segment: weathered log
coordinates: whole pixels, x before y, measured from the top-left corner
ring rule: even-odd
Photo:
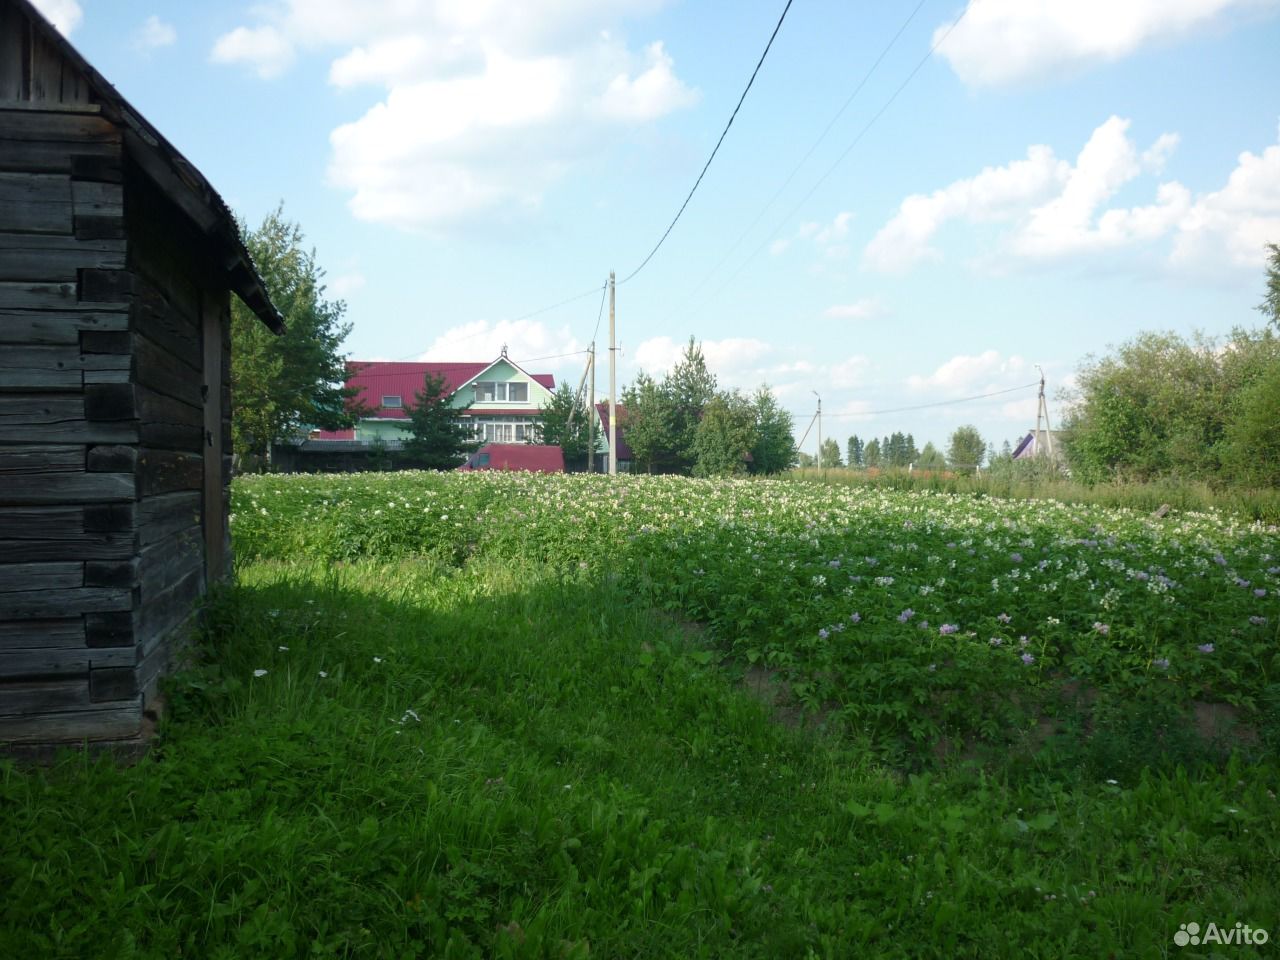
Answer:
[[[145,498],[137,505],[139,545],[146,547],[156,544],[179,531],[189,529],[199,530],[201,523],[201,494],[197,492],[180,492]]]
[[[130,590],[110,588],[82,588],[74,588],[27,591],[0,594],[0,619],[46,619],[52,616],[63,616],[76,613],[102,612],[129,610],[132,606],[132,594]]]
[[[135,478],[132,474],[120,473],[52,473],[44,476],[28,475],[7,478],[0,486],[0,504],[56,504],[132,500],[136,498]]]
[[[84,740],[99,741],[124,739],[138,735],[142,720],[141,697],[115,705],[99,705],[94,709],[68,713],[35,713],[22,716],[0,718],[0,740],[15,743],[63,742]]]
[[[0,565],[0,594],[7,594],[32,591],[51,590],[82,587],[84,580],[84,564],[76,562],[58,562],[56,563],[21,563]]]
[[[123,269],[125,265],[125,244],[123,240],[79,240],[72,236],[24,233],[0,233],[0,280],[20,280],[46,282],[75,282],[80,269]]]
[[[70,234],[73,228],[73,210],[70,176],[55,175],[0,173],[0,230],[17,233],[41,233]]]
[[[38,647],[52,649],[77,649],[85,647],[85,630],[83,618],[78,617],[74,619],[49,620],[0,621],[0,650]]]

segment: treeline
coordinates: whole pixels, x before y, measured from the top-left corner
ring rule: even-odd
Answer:
[[[1186,338],[1173,333],[1142,333],[1105,357],[1087,357],[1077,377],[1078,386],[1064,422],[1065,450],[1074,477],[1087,483],[1116,480],[1175,480],[1250,487],[1280,487],[1280,336],[1280,246],[1271,243],[1265,296],[1259,308],[1269,322],[1261,329],[1236,328],[1227,339],[1198,336]]]
[[[839,443],[831,437],[821,442],[818,459],[806,454],[800,454],[799,465],[805,467],[864,469],[881,469],[908,468],[939,471],[950,469],[966,472],[978,469],[986,461],[994,462],[998,456],[990,449],[975,427],[966,425],[954,430],[945,453],[929,441],[919,450],[912,434],[899,432],[865,441],[855,433],[847,439],[844,459]],[[1004,455],[1011,458],[1006,440]]]
[[[737,390],[720,390],[715,375],[708,368],[701,347],[691,337],[676,365],[660,381],[642,372],[622,392],[621,435],[633,453],[633,470],[652,473],[679,473],[697,476],[719,476],[749,473],[770,474],[790,469],[798,461],[791,414],[781,408],[766,384],[748,396]]]

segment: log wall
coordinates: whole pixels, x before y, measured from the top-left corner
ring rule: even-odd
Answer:
[[[10,3],[0,0],[0,742],[29,745],[82,741],[126,741],[139,735],[148,702],[206,583],[202,493],[206,451],[230,451],[229,381],[205,385],[202,318],[212,308],[221,324],[222,371],[229,370],[230,327],[226,278],[204,240],[149,178],[132,165],[121,126],[103,116],[88,86]],[[210,391],[221,414],[222,437],[205,430],[205,398]],[[215,512],[226,516],[229,460]]]

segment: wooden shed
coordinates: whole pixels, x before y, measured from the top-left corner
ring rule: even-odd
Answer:
[[[138,743],[158,682],[208,585],[229,573],[228,488],[230,473],[230,292],[234,292],[277,334],[284,331],[228,209],[203,176],[96,72],[26,0],[0,0],[0,744],[10,751],[39,754],[53,744],[83,742]]]

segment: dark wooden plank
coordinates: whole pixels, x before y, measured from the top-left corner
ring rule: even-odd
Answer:
[[[199,492],[181,492],[146,498],[139,503],[137,507],[139,543],[144,547],[153,545],[182,530],[199,530],[201,525],[201,496]]]
[[[87,614],[84,618],[86,645],[93,648],[114,647],[127,647],[136,648],[135,635],[135,614],[130,611],[98,613]]]
[[[83,240],[108,239],[124,239],[126,232],[123,217],[111,216],[90,216],[76,214],[73,219],[73,231],[75,238]]]
[[[139,405],[138,412],[140,420],[140,440],[145,446],[156,449],[178,450],[193,453],[202,453],[205,447],[201,409],[139,386],[136,394]]]
[[[193,368],[199,369],[202,362],[202,351],[199,328],[194,317],[187,316],[178,308],[171,306],[159,289],[150,283],[140,279],[131,306],[132,329],[174,355]]]
[[[141,656],[145,657],[161,643],[171,636],[172,632],[192,614],[197,600],[204,592],[204,577],[202,569],[190,573],[161,594],[154,596],[141,607],[135,632]]]
[[[95,422],[83,420],[59,420],[35,424],[17,422],[6,425],[2,422],[7,418],[0,412],[0,434],[10,441],[36,443],[54,442],[95,443],[136,443],[139,435],[137,421]],[[0,394],[0,411],[7,395]]]
[[[166,493],[200,489],[203,475],[203,458],[198,454],[180,451],[142,449],[139,454],[137,473],[138,497],[145,498]]]
[[[137,400],[133,386],[128,384],[93,384],[84,386],[84,403],[85,419],[92,421],[116,421],[133,420],[138,417]]]
[[[0,563],[21,561],[52,560],[105,560],[129,558],[136,553],[135,539],[132,533],[85,533],[74,538],[28,539],[0,539]]]
[[[83,472],[85,463],[85,447],[77,445],[8,446],[0,444],[0,478],[70,472]]]
[[[131,532],[135,529],[136,507],[134,503],[113,503],[84,506],[83,511],[83,530],[95,532]]]
[[[136,496],[135,478],[132,474],[116,473],[82,473],[58,473],[45,476],[18,476],[6,479],[0,486],[0,504],[14,505],[84,503],[134,500]]]
[[[166,396],[178,399],[198,410],[202,405],[201,372],[198,366],[193,366],[180,357],[141,334],[134,334],[134,354],[136,361],[136,382]]]
[[[0,233],[0,280],[55,283],[76,281],[81,269],[123,269],[125,265],[125,243],[123,239],[87,240],[48,234]]]
[[[127,303],[133,295],[136,279],[131,271],[119,269],[100,269],[91,267],[82,270],[79,275],[79,298],[81,302],[88,303],[110,302],[115,303]]]
[[[88,677],[71,679],[18,682],[7,682],[0,685],[0,716],[19,716],[32,713],[78,710],[90,706],[90,682]],[[114,700],[132,695],[127,691]],[[128,668],[113,668],[119,670]]]
[[[0,352],[0,392],[69,392],[82,386],[83,370],[129,370],[131,361],[128,356],[84,355],[77,346],[10,346]]]
[[[202,546],[201,528],[192,526],[141,550],[138,571],[142,601],[144,605],[173,586],[189,574],[202,569],[204,560]]]
[[[92,472],[121,473],[134,473],[137,465],[138,448],[130,445],[103,445],[89,447],[87,453],[87,471]]]
[[[87,644],[83,617],[74,619],[50,620],[0,621],[0,651],[22,648],[71,649],[83,648]]]
[[[70,177],[65,175],[0,173],[0,232],[31,232],[65,234],[71,233],[74,225]]]
[[[61,589],[41,590],[0,594],[0,619],[47,619],[53,616],[64,616],[75,613],[104,612],[132,609],[132,591],[123,589],[82,587],[77,589]]]
[[[8,138],[0,130],[0,170],[19,172],[70,173],[82,178],[98,173],[104,178],[112,177],[119,182],[122,152],[119,144],[102,142],[17,140]],[[64,114],[68,116],[82,116],[79,114]]]
[[[138,437],[140,442],[150,448],[178,450],[196,453],[204,447],[204,439],[201,427],[192,425],[160,422],[140,422]]]
[[[86,216],[123,218],[123,185],[88,181],[72,180],[71,191],[74,214],[77,217]]]
[[[75,389],[83,384],[83,375],[81,371],[73,369],[58,370],[11,368],[0,368],[0,391],[24,393],[45,392],[57,393]]]
[[[86,676],[91,668],[134,668],[141,656],[135,644],[128,646],[71,649],[67,648],[19,648],[6,651],[0,658],[0,679],[65,676]]]
[[[98,704],[94,709],[65,713],[38,713],[0,719],[0,740],[18,744],[36,744],[40,743],[119,740],[137,736],[141,730],[142,716],[141,696],[117,705]]]
[[[132,351],[132,335],[126,331],[86,331],[80,332],[79,343],[82,352],[88,354],[128,356]]]
[[[0,564],[0,594],[81,587],[84,583],[84,564],[75,562],[63,562],[59,563],[30,563]]]
[[[47,537],[80,537],[84,531],[83,508],[78,506],[55,506],[36,508],[7,508],[0,512],[0,538],[11,539],[41,539]]]
[[[67,346],[79,352],[80,332],[125,332],[128,328],[128,314],[96,311],[74,312],[51,312],[10,309],[0,309],[0,345],[5,345],[5,353],[10,345]],[[68,287],[72,301],[74,301],[74,288]],[[0,288],[0,303],[6,292]]]
[[[0,140],[19,142],[59,142],[65,145],[94,144],[120,146],[122,133],[115,124],[94,112],[79,112],[8,109],[8,105],[0,104]]]
[[[22,67],[23,57],[23,43],[29,29],[26,21],[13,4],[0,2],[0,101],[19,101],[25,96]]]
[[[136,696],[139,692],[139,686],[137,668],[120,668],[92,669],[89,674],[89,695],[92,702],[116,701]]]
[[[125,560],[103,561],[89,561],[84,564],[84,585],[92,587],[133,587],[139,583],[139,558],[133,557]]]
[[[83,378],[85,384],[130,383],[133,375],[128,370],[102,370],[100,371],[84,371]]]
[[[53,42],[38,30],[33,30],[31,37],[31,44],[29,86],[29,100],[36,103],[46,101],[61,103],[61,81],[63,58]]]

